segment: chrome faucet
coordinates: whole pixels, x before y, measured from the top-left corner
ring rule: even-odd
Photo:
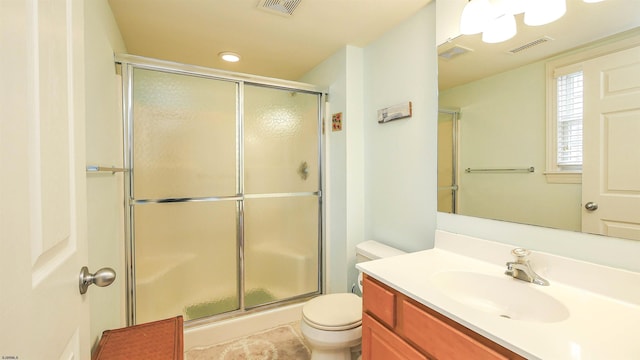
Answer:
[[[530,251],[522,248],[517,248],[511,251],[517,260],[514,262],[506,262],[507,268],[505,272],[506,275],[511,276],[517,279],[540,285],[548,286],[549,282],[538,275],[534,271],[531,267],[528,258]]]

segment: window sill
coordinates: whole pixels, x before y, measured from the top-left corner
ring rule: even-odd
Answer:
[[[563,172],[554,172],[548,171],[544,173],[546,177],[547,183],[568,184],[582,184],[582,172],[571,172],[567,171]]]

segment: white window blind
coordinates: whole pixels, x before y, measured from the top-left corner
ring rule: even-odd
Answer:
[[[567,169],[581,169],[582,163],[583,111],[583,74],[581,70],[557,77],[557,165],[562,168]]]

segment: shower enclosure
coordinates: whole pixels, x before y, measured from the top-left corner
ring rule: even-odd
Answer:
[[[457,110],[440,108],[438,114],[438,170],[437,174],[438,192],[438,202],[437,211],[449,213],[457,213],[457,206],[458,178],[457,174],[458,146],[458,127],[459,113]]]
[[[321,123],[324,100],[323,93],[309,85],[237,74],[127,55],[117,56],[122,72],[125,131],[125,166],[128,170],[125,184],[127,208],[127,297],[130,325],[183,314],[185,320],[233,316],[259,308],[305,298],[321,292],[322,224]]]

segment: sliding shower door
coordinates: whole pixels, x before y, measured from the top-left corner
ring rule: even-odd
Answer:
[[[318,291],[319,271],[319,179],[319,122],[309,120],[318,118],[318,96],[314,94],[247,85],[244,89],[244,207],[245,221],[244,226],[245,280],[245,303],[247,307]]]
[[[123,63],[127,133],[125,143],[129,173],[128,179],[129,297],[130,323],[141,323],[183,314],[186,320],[238,313],[264,305],[320,293],[321,220],[320,141],[319,125],[321,94],[287,88],[278,88],[200,73]]]
[[[160,319],[181,314],[190,319],[238,309],[239,305],[238,239],[236,218],[237,200],[237,83],[227,81],[135,68],[133,72],[133,115],[131,123],[131,175],[132,237],[135,248],[135,315],[138,323]]]

